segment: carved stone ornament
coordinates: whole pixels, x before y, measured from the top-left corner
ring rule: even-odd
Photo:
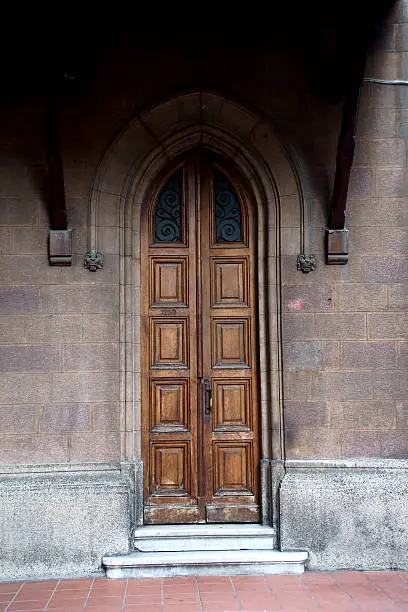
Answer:
[[[94,272],[103,268],[103,258],[102,254],[98,251],[89,251],[85,254],[84,261],[84,267],[90,271]]]
[[[316,259],[314,255],[299,254],[297,258],[297,270],[299,270],[303,272],[304,273],[308,273],[315,270],[316,268]]]

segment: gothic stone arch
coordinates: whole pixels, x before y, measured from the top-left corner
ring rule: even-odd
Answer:
[[[112,218],[111,209],[117,210],[119,221],[120,343],[121,460],[133,464],[136,470],[136,524],[142,523],[142,487],[138,485],[143,467],[141,458],[140,274],[140,219],[142,203],[154,178],[176,156],[200,144],[226,158],[233,159],[238,169],[252,186],[258,211],[258,254],[259,320],[261,394],[261,478],[263,522],[275,524],[276,517],[274,493],[285,456],[282,420],[282,381],[280,307],[280,258],[281,244],[280,227],[281,207],[292,207],[294,216],[299,219],[299,252],[304,246],[304,211],[301,184],[294,162],[269,122],[246,108],[215,93],[198,91],[182,94],[162,102],[131,120],[108,147],[97,169],[92,186],[89,205],[88,251],[95,260],[97,252],[104,253],[104,236]]]

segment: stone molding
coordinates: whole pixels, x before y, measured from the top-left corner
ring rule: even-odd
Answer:
[[[362,458],[360,459],[343,459],[339,460],[311,459],[289,459],[284,462],[286,469],[342,469],[350,469],[385,470],[394,469],[401,470],[408,470],[408,459],[386,458]]]

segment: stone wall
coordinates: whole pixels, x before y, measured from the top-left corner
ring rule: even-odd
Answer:
[[[279,192],[262,204],[270,217],[260,230],[271,251],[262,266],[269,285],[262,286],[261,296],[268,296],[269,346],[267,330],[261,328],[263,363],[270,361],[271,387],[262,389],[263,441],[266,459],[304,461],[304,467],[288,473],[281,487],[282,547],[310,549],[313,567],[373,567],[377,549],[359,566],[347,553],[347,522],[354,512],[345,507],[342,527],[336,530],[337,566],[330,540],[332,531],[309,531],[310,516],[325,524],[325,507],[340,508],[337,491],[361,493],[357,544],[367,529],[375,534],[391,507],[386,495],[402,481],[397,467],[380,473],[371,465],[370,478],[359,479],[359,474],[315,471],[308,459],[340,461],[357,456],[400,460],[408,454],[408,287],[407,86],[374,82],[379,79],[407,79],[407,1],[398,3],[368,62],[359,115],[356,152],[348,199],[349,263],[345,266],[324,265],[324,234],[333,182],[341,107],[321,97],[313,88],[301,57],[289,39],[285,50],[272,46],[211,46],[199,61],[180,46],[137,48],[127,41],[102,62],[84,86],[60,97],[60,133],[69,219],[74,232],[74,266],[61,269],[47,265],[47,183],[41,98],[2,103],[0,153],[0,464],[5,475],[0,484],[6,498],[4,525],[14,533],[2,544],[21,565],[21,575],[74,571],[74,566],[58,562],[57,539],[48,542],[47,564],[30,565],[29,541],[17,533],[26,529],[24,517],[17,513],[11,529],[10,518],[26,497],[33,515],[46,507],[52,478],[10,477],[8,466],[34,465],[51,473],[66,467],[106,462],[113,470],[104,507],[108,508],[111,490],[120,480],[118,462],[122,459],[133,461],[141,454],[140,398],[135,391],[133,360],[141,341],[123,330],[135,330],[138,313],[125,300],[137,305],[140,278],[123,272],[136,269],[139,235],[125,217],[121,197],[110,187],[120,183],[124,166],[123,151],[110,146],[110,173],[95,221],[89,222],[89,206],[104,153],[124,127],[145,120],[144,137],[151,147],[138,163],[141,169],[149,153],[166,145],[167,129],[175,133],[194,121],[187,103],[158,104],[182,90],[212,92],[213,105],[197,110],[213,141],[222,134],[236,159],[245,157],[244,139],[254,149],[253,174],[260,165],[258,158],[273,159],[275,152],[267,140],[271,123],[290,153],[281,169],[278,157],[265,173]],[[95,490],[78,475],[79,489],[58,481],[50,526],[67,534],[77,508],[93,517],[94,526],[103,520],[95,511]],[[113,502],[118,529],[114,548],[123,548],[125,525],[130,529],[133,502],[127,494]],[[104,270],[92,273],[83,267],[83,255],[93,240],[88,231],[97,225],[98,245],[104,256]],[[109,542],[110,522],[101,541],[76,564],[79,573],[98,569],[97,556]],[[316,255],[318,269],[306,275],[296,269],[297,256],[302,251]],[[405,542],[406,524],[398,515],[400,492],[391,517]],[[400,552],[392,554],[385,546],[384,567],[400,565]],[[375,491],[378,514],[366,514],[369,490]],[[300,191],[287,159],[296,166],[305,198],[299,207]],[[141,145],[142,136],[127,145],[127,162]],[[64,527],[58,516],[66,504],[72,510]],[[77,538],[98,538],[94,527],[87,527]],[[19,537],[23,550],[20,557],[13,546]],[[10,564],[7,576],[18,570]]]
[[[84,149],[81,156],[71,150],[69,141],[63,144],[64,170],[68,212],[74,232],[74,263],[72,268],[49,267],[47,254],[48,250],[47,176],[44,158],[43,118],[41,104],[26,102],[4,108],[1,117],[0,235],[0,464],[49,462],[53,463],[120,460],[118,388],[118,260],[113,236],[107,239],[104,275],[91,275],[83,266],[83,256],[85,251],[88,213],[87,199],[91,180],[99,155],[98,147],[90,158]]]
[[[408,86],[366,81],[362,90],[354,164],[350,182],[346,224],[349,229],[349,263],[343,267],[324,266],[323,249],[324,228],[327,222],[325,185],[332,185],[334,156],[332,147],[328,148],[327,163],[311,168],[311,185],[312,251],[318,255],[319,266],[317,271],[306,276],[296,272],[294,261],[283,257],[283,327],[286,452],[288,458],[406,457],[408,452],[408,414],[407,359],[408,201],[406,119]],[[407,20],[406,3],[398,3],[381,38],[371,53],[366,70],[367,79],[406,79]]]
[[[308,568],[316,570],[330,570],[346,569],[367,570],[408,569],[407,551],[408,542],[407,481],[408,462],[403,460],[368,460],[309,461],[289,461],[286,466],[287,472],[280,489],[281,547],[285,550],[307,550],[309,554]]]
[[[133,489],[129,471],[116,469],[108,464],[77,464],[75,469],[65,469],[60,464],[20,469],[8,469],[0,476],[0,548],[2,555],[0,579],[15,579],[29,577],[95,575],[101,572],[101,558],[107,551],[126,553],[129,547]]]

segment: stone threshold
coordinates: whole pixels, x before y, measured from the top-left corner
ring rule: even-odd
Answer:
[[[105,555],[101,561],[105,568],[107,578],[140,578],[157,577],[223,575],[302,574],[308,557],[308,552],[291,551],[285,552],[274,550],[244,550],[222,551],[211,551],[159,552],[135,552],[124,555]]]

